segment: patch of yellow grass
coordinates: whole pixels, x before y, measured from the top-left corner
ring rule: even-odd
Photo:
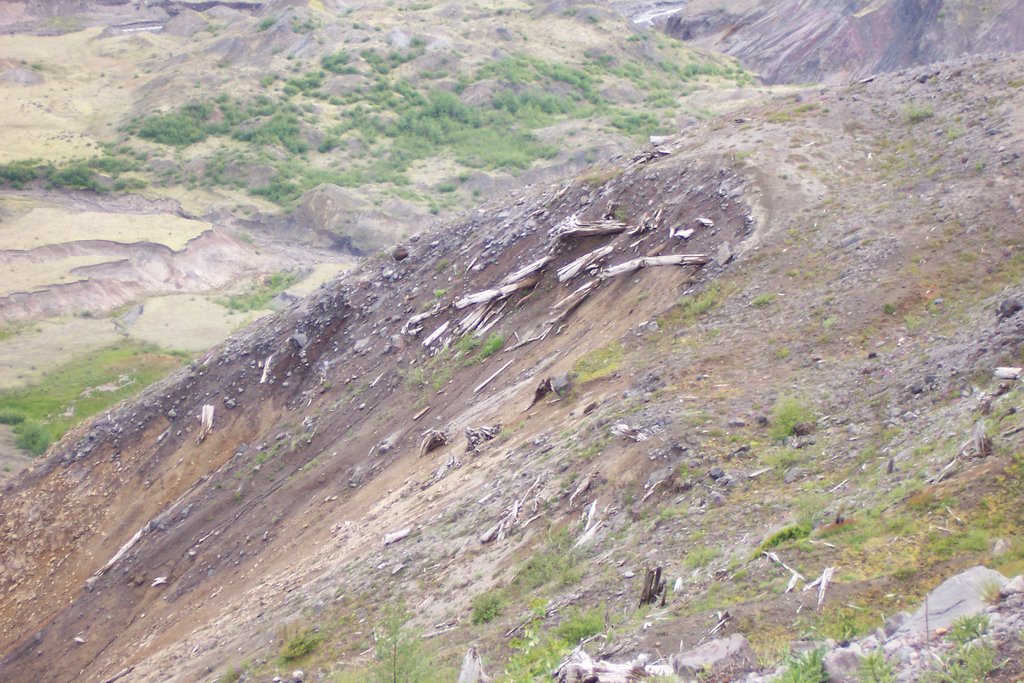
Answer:
[[[240,313],[219,305],[201,296],[195,295],[173,295],[146,300],[143,314],[128,331],[131,337],[175,351],[201,351],[223,340],[236,330],[267,313],[262,311]]]
[[[212,227],[209,223],[187,219],[168,214],[125,214],[90,212],[70,212],[63,209],[50,207],[37,207],[14,219],[0,220],[0,249],[13,249],[26,250],[46,245],[87,240],[103,240],[128,244],[142,242],[163,244],[175,250],[183,249],[189,241]]]
[[[32,292],[50,285],[65,284],[87,279],[85,275],[77,274],[71,271],[77,268],[103,263],[112,260],[106,255],[83,255],[42,262],[21,262],[0,264],[0,296],[15,292]]]
[[[120,338],[110,320],[85,318],[58,318],[40,322],[17,334],[0,341],[0,390],[27,385],[39,379],[47,372],[89,352],[109,346]]]
[[[0,35],[0,53],[6,61],[34,70],[44,81],[33,85],[0,82],[0,163],[27,158],[57,160],[94,155],[99,151],[95,141],[111,133],[129,111],[134,99],[129,93],[139,83],[137,71],[140,61],[155,54],[160,37],[133,35],[99,39],[100,27],[56,36]]]
[[[321,263],[314,266],[312,272],[305,278],[286,290],[290,294],[301,297],[307,295],[312,292],[322,284],[332,279],[336,276],[352,268],[355,264],[355,258],[349,262],[333,263]]]

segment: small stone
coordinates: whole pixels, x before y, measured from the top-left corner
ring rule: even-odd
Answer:
[[[635,576],[635,572],[628,570],[623,573],[624,578],[629,579],[634,578]]]
[[[391,256],[396,262],[400,262],[404,260],[409,256],[409,252],[407,248],[402,245],[397,245],[392,251]]]
[[[1003,538],[998,538],[993,541],[990,548],[990,553],[991,557],[996,558],[1004,555],[1010,551],[1011,547],[1009,542]]]
[[[823,665],[831,683],[852,683],[858,680],[857,674],[863,653],[858,645],[851,645],[848,647],[835,649],[826,654],[823,661]]]
[[[1001,597],[1005,599],[1011,595],[1019,593],[1024,593],[1024,575],[1018,575],[1001,588],[1000,593]]]
[[[803,476],[803,472],[800,468],[792,467],[787,470],[784,476],[784,482],[788,484],[792,484]]]
[[[714,480],[718,480],[722,478],[725,474],[724,470],[720,467],[713,467],[709,472],[709,477]]]
[[[301,670],[296,670],[292,672],[291,676],[293,683],[302,683],[305,679],[305,673]]]

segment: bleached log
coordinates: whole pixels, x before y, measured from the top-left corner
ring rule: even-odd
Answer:
[[[557,277],[560,282],[566,282],[574,278],[581,272],[610,254],[614,251],[614,247],[610,244],[587,253],[561,268],[557,272]]]
[[[481,657],[475,647],[470,647],[465,655],[457,683],[487,683],[493,679],[484,673]]]
[[[624,423],[614,424],[611,430],[612,433],[625,437],[637,442],[646,441],[649,437],[643,430],[638,427],[632,427]]]
[[[528,277],[520,281],[501,286],[497,288],[474,293],[466,296],[460,299],[455,302],[455,307],[460,310],[469,306],[482,303],[486,303],[509,296],[519,290],[529,288],[535,286],[540,279],[536,277]]]
[[[580,547],[591,541],[604,526],[604,521],[598,521],[583,534],[576,542],[573,547],[575,549]]]
[[[512,365],[514,361],[510,360],[475,388],[473,392],[474,394],[478,393],[482,390],[499,375]]]
[[[570,496],[569,499],[569,507],[571,508],[576,497],[586,491],[590,486],[592,479],[590,475],[587,475],[579,484]]]
[[[702,254],[679,254],[637,258],[605,269],[599,275],[599,279],[607,279],[632,273],[643,268],[657,266],[685,266],[690,265],[701,266],[709,262],[710,258]]]
[[[267,358],[264,363],[263,369],[259,383],[264,384],[268,381],[274,354],[270,354]]]
[[[560,239],[566,239],[576,237],[587,237],[617,234],[624,232],[627,227],[625,223],[618,221],[604,220],[579,224],[575,227],[559,232],[557,236]]]
[[[501,285],[507,285],[515,283],[524,278],[535,273],[543,268],[547,265],[554,259],[554,255],[548,255],[531,263],[508,275],[501,283]]]
[[[771,561],[777,564],[791,573],[791,578],[784,593],[789,593],[794,589],[798,581],[805,580],[804,576],[784,563],[775,552],[764,552],[763,554]]]
[[[817,608],[820,609],[824,601],[826,593],[830,584],[836,568],[834,567],[827,567],[818,578],[804,587],[804,591],[818,587],[818,593]]]
[[[605,661],[595,661],[579,647],[562,661],[552,676],[557,683],[636,683],[650,677],[644,665],[638,661],[634,661],[618,664]]]
[[[497,522],[480,535],[479,539],[481,544],[485,544],[495,541],[500,541],[511,534],[527,501],[542,482],[542,476],[538,475],[535,481],[522,497],[514,500],[507,510],[503,513]]]
[[[412,336],[416,336],[422,329],[421,322],[439,313],[442,305],[438,304],[428,311],[417,314],[410,317],[403,326],[401,333]]]
[[[688,239],[694,234],[695,230],[691,228],[685,229],[677,229],[674,227],[670,229],[669,236],[671,238],[679,238],[684,240]]]
[[[596,279],[586,283],[555,304],[551,309],[557,314],[547,322],[553,325],[556,324],[566,317],[586,299],[598,285]]]
[[[196,443],[201,443],[212,430],[213,426],[214,406],[208,404],[204,404],[199,417],[200,421],[200,430],[196,438]]]
[[[482,306],[474,309],[456,324],[456,331],[459,335],[463,335],[472,331],[483,322],[490,310],[490,306]]]
[[[450,325],[450,321],[447,321],[442,324],[426,338],[422,342],[423,346],[428,348],[446,332]]]
[[[99,577],[116,564],[141,538],[148,529],[149,525],[143,527],[121,547],[118,551],[106,564],[93,574],[93,577]]]
[[[995,379],[1008,380],[1020,380],[1024,374],[1024,368],[1016,367],[996,367],[993,374]]]
[[[383,542],[385,546],[393,544],[403,540],[411,534],[412,530],[410,527],[406,527],[397,531],[387,534],[383,538]]]

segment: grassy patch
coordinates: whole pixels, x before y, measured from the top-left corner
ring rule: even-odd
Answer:
[[[795,433],[797,425],[813,423],[816,418],[810,407],[804,402],[793,397],[782,397],[777,401],[774,411],[772,428],[769,434],[773,440],[780,441]]]
[[[796,540],[808,537],[811,530],[810,526],[805,524],[792,524],[781,529],[768,536],[759,546],[755,554],[755,556],[791,540]]]
[[[281,640],[279,655],[282,662],[287,663],[300,659],[314,652],[324,639],[323,635],[313,628],[294,624],[283,627],[278,635]]]
[[[905,121],[910,124],[916,124],[922,122],[935,116],[934,109],[923,105],[910,104],[903,108],[902,114]]]
[[[219,298],[215,301],[231,310],[240,311],[262,310],[267,308],[271,300],[299,280],[299,274],[290,272],[279,272],[264,277],[243,293]]]
[[[684,563],[687,568],[696,569],[705,567],[720,555],[720,549],[711,547],[705,546],[704,547],[696,548],[690,551],[686,556]]]
[[[492,590],[480,594],[474,597],[471,604],[472,610],[472,624],[482,624],[490,622],[497,617],[505,606],[507,601],[504,592],[500,590]]]
[[[617,371],[625,352],[620,343],[616,342],[602,347],[580,357],[573,366],[572,372],[581,384],[608,376]]]
[[[13,424],[19,447],[35,455],[43,453],[51,442],[61,437],[76,423],[105,409],[123,399],[130,397],[179,366],[185,355],[164,351],[153,345],[124,342],[97,351],[60,367],[45,375],[37,384],[0,392],[0,411],[6,424]]]

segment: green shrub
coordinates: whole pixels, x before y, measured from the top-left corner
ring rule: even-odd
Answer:
[[[903,110],[903,118],[910,124],[917,124],[935,116],[934,111],[929,107],[921,105],[909,104]]]
[[[491,334],[482,345],[477,358],[484,359],[498,352],[503,347],[505,340],[505,336],[498,334]]]
[[[574,610],[562,621],[555,630],[555,635],[571,646],[577,645],[580,641],[602,632],[605,627],[605,621],[602,610],[596,607],[585,611]]]
[[[808,537],[810,533],[811,529],[809,525],[799,524],[793,524],[783,528],[767,537],[760,545],[755,554],[759,555],[763,552],[778,546],[790,540],[794,540]]]
[[[987,614],[972,615],[974,616],[965,615],[955,620],[951,625],[948,635],[951,640],[959,645],[964,645],[983,635],[987,632],[990,620]]]
[[[49,429],[44,425],[35,421],[24,421],[16,426],[16,444],[18,448],[27,451],[33,455],[40,455],[44,453],[53,440]]]
[[[765,293],[760,295],[759,295],[752,300],[751,305],[758,308],[763,308],[768,306],[773,303],[775,299],[775,295],[770,293]]]
[[[279,653],[281,660],[286,663],[299,659],[315,651],[320,644],[324,640],[324,636],[311,627],[303,627],[296,625],[291,625],[283,628],[279,635],[282,641]]]
[[[475,596],[471,603],[472,609],[472,624],[482,624],[490,622],[498,616],[506,604],[506,599],[504,593],[499,590],[492,590]]]
[[[881,650],[876,650],[865,655],[861,661],[858,670],[858,679],[859,683],[892,683],[895,679],[894,673],[892,667],[886,660],[884,654]]]
[[[359,70],[349,64],[350,58],[349,52],[341,51],[325,56],[321,59],[321,64],[324,69],[336,74],[346,74],[355,73]]]
[[[263,32],[269,29],[274,26],[277,22],[277,17],[266,17],[258,23],[257,28],[258,31]]]
[[[797,655],[790,655],[783,663],[788,667],[781,675],[774,679],[778,683],[827,683],[829,678],[824,668],[823,662],[825,653],[825,649],[817,649]]]
[[[703,568],[720,555],[720,550],[712,547],[705,546],[694,549],[687,553],[684,564],[687,568],[694,569]]]
[[[794,434],[797,425],[803,423],[810,423],[815,421],[815,415],[807,404],[793,397],[782,397],[777,401],[774,412],[773,426],[770,433],[772,439],[780,441]]]
[[[212,106],[207,103],[190,103],[174,113],[165,115],[151,115],[144,120],[137,134],[141,137],[165,145],[184,147],[203,140],[207,137],[208,132],[205,123],[212,113]]]
[[[960,646],[950,653],[943,656],[938,664],[938,669],[924,673],[920,679],[923,683],[975,683],[985,680],[990,672],[996,668],[996,649],[989,643],[974,643]]]

